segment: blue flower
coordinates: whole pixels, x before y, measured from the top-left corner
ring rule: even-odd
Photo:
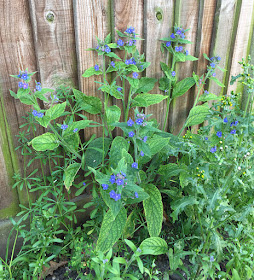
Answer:
[[[96,71],[99,71],[99,65],[96,64],[94,67],[95,72]]]
[[[113,190],[109,192],[110,198],[111,198],[115,199],[116,195],[115,191]]]
[[[110,53],[111,51],[111,49],[107,46],[106,45],[105,51],[106,53]]]
[[[138,73],[137,72],[133,72],[132,76],[133,76],[134,79],[137,79],[138,77]]]
[[[205,140],[208,140],[208,137],[205,137]]]
[[[19,88],[23,88],[23,82],[19,82],[18,85]]]
[[[23,83],[23,89],[27,89],[28,87],[28,83]]]
[[[136,168],[138,168],[138,164],[135,162],[132,163],[132,168],[138,169]]]
[[[78,131],[78,128],[75,128],[73,131],[74,133]]]
[[[144,136],[143,141],[144,142],[146,142],[148,137],[146,136]]]
[[[213,73],[212,76],[215,77],[216,75],[216,73]]]
[[[43,116],[45,115],[41,112],[42,113],[38,113],[37,116],[39,118],[45,117]]]
[[[124,43],[123,40],[120,39],[117,41],[117,45],[121,47],[125,44]]]
[[[144,156],[144,152],[142,150],[140,153],[140,156],[144,157],[142,156]]]
[[[181,35],[182,34],[181,30],[177,30],[176,33],[177,35]]]
[[[177,72],[173,71],[171,73],[172,77],[175,77],[176,73]]]
[[[115,68],[115,62],[113,61],[111,61],[110,65],[114,68]]]
[[[109,184],[102,184],[102,186],[103,190],[107,190],[109,186],[107,185]]]
[[[180,52],[183,51],[183,47],[181,46],[179,46],[179,50]]]
[[[132,137],[136,134],[132,131],[130,131],[128,134],[129,137]]]
[[[119,87],[118,86],[117,91],[121,92],[122,90],[123,89]]]
[[[135,121],[137,125],[141,125],[143,123],[143,119],[141,118],[137,118],[139,119],[135,119],[137,120]]]
[[[130,28],[127,28],[125,32],[129,34],[134,34],[135,33],[135,29],[132,27],[128,27]]]
[[[234,129],[235,130],[231,130],[230,134],[236,134],[236,130]]]
[[[115,201],[117,201],[121,199],[121,194],[115,194],[115,199],[114,197]]]
[[[128,121],[127,120],[127,125],[131,127],[133,126],[134,122],[130,117]]]
[[[189,55],[189,51],[187,49],[185,52],[186,55]]]
[[[213,62],[209,65],[213,68],[215,68],[216,64],[215,66],[215,62],[214,64]]]
[[[128,43],[129,46],[132,46],[134,43],[133,39],[132,41],[131,39]]]
[[[114,184],[116,180],[116,178],[114,174],[112,176],[111,174],[110,180],[109,180],[111,184]]]
[[[37,86],[35,87],[37,91],[41,91],[42,88],[40,83],[39,82],[35,85]]]
[[[173,32],[170,37],[173,39],[175,38],[175,34]]]
[[[217,151],[217,147],[215,146],[211,148],[210,151],[211,153],[215,153]]]
[[[220,61],[221,59],[221,57],[220,56],[216,56],[217,60]]]
[[[68,127],[68,125],[64,124],[62,124],[61,127],[62,130],[66,130]]]
[[[137,192],[134,193],[136,194],[134,194],[137,199],[139,197]]]
[[[215,260],[213,256],[210,257],[210,262],[214,262]]]
[[[237,119],[234,123],[235,127],[238,123],[238,122]]]
[[[171,45],[171,41],[167,41],[169,42],[166,42],[166,47],[169,47]]]
[[[223,132],[219,131],[215,134],[220,138],[222,137],[222,133]]]
[[[24,73],[21,75],[21,79],[26,80],[28,79],[28,77],[27,73]]]
[[[176,52],[179,52],[180,51],[180,47],[176,46],[175,49]]]
[[[116,184],[119,186],[124,184],[124,183],[123,179],[119,178],[116,179]]]
[[[228,120],[226,116],[223,121],[224,123],[228,123]]]
[[[205,94],[209,94],[209,91],[207,90],[204,91]]]
[[[37,116],[38,114],[39,113],[35,110],[32,111],[33,116]]]

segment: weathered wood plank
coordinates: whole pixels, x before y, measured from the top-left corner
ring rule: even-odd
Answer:
[[[77,67],[75,45],[75,40],[74,25],[72,0],[67,0],[59,1],[55,0],[51,1],[43,0],[29,0],[31,18],[33,29],[34,41],[40,77],[43,87],[55,88],[60,85],[64,85],[73,87],[77,87]]]
[[[231,65],[232,53],[235,37],[236,32],[236,28],[238,24],[239,13],[241,4],[241,1],[233,0],[218,0],[215,15],[213,36],[212,41],[212,49],[209,56],[220,55],[221,59],[219,66],[223,68],[227,69],[228,72],[224,73],[220,71],[216,71],[216,77],[227,86],[228,75],[229,75]],[[215,82],[210,82],[209,85],[208,90],[213,93],[217,95],[221,95],[225,92],[225,88],[221,88]]]
[[[104,39],[111,30],[110,20],[111,6],[109,0],[96,0],[92,1],[88,0],[74,0],[74,18],[76,42],[79,85],[80,90],[86,94],[92,96],[102,97],[101,93],[96,89],[100,86],[93,81],[102,81],[100,77],[82,78],[82,75],[86,69],[97,64],[102,68],[102,60],[95,52],[87,51],[85,50],[97,46],[96,36],[101,39]],[[91,128],[85,131],[85,136],[88,140],[92,134],[96,134],[98,136],[102,135],[102,128]],[[87,114],[88,118],[98,122],[101,122],[100,118],[93,115]]]
[[[10,74],[18,73],[19,70],[23,70],[27,67],[29,71],[35,71],[37,70],[31,26],[29,14],[28,2],[24,0],[19,0],[14,2],[10,0],[5,1],[1,1],[0,6],[1,11],[0,24],[0,35],[1,39],[0,50],[0,62],[2,66],[0,70],[2,93],[2,97],[3,107],[6,113],[7,121],[6,125],[8,140],[11,144],[13,140],[15,148],[19,144],[15,136],[19,130],[19,126],[25,121],[22,117],[26,112],[30,110],[30,107],[22,104],[9,95],[9,88],[15,92],[18,90],[18,81],[10,76]],[[12,153],[12,161],[15,172],[20,171],[23,175],[23,158],[19,151],[16,153]],[[23,194],[24,193],[19,192],[20,203],[25,203],[26,199]],[[18,157],[18,163],[14,165],[17,155]]]
[[[241,67],[238,63],[238,62],[247,57],[247,53],[250,37],[251,28],[253,25],[253,14],[254,0],[243,0],[242,3],[237,30],[236,36],[235,43],[236,44],[232,45],[233,49],[232,61],[229,78],[227,92],[228,96],[232,90],[237,91],[235,90],[242,91],[244,87],[237,87],[237,83],[233,84],[235,85],[230,85],[229,83],[231,79],[231,76],[234,76],[240,73],[241,69]]]
[[[199,8],[198,1],[194,0],[189,1],[187,0],[176,1],[175,16],[175,23],[176,23],[185,29],[191,28],[186,34],[186,39],[194,43],[190,45],[186,45],[186,49],[188,50],[191,55],[194,55],[196,46],[195,41],[196,41],[198,21]],[[182,127],[188,115],[189,101],[190,103],[189,96],[190,90],[186,94],[174,100],[173,105],[171,108],[170,113],[169,124],[171,129],[174,134],[178,134]],[[182,63],[178,63],[176,70],[179,80],[192,76],[194,62],[189,61]]]
[[[160,39],[164,37],[168,37],[173,30],[174,20],[174,1],[161,0],[155,1],[151,0],[147,0],[145,4],[145,13],[144,17],[145,27],[145,47],[146,61],[151,62],[150,67],[146,69],[146,76],[149,77],[155,78],[159,80],[164,75],[162,71],[160,66],[160,62],[168,63],[169,56],[167,52],[162,53],[160,48],[161,44]],[[153,117],[155,117],[160,125],[160,129],[163,126],[166,114],[167,108],[167,101],[164,101],[158,104],[148,107],[146,111],[147,114],[153,114]],[[155,94],[158,93],[163,94],[159,89],[159,83],[157,83],[153,90],[150,92]],[[168,122],[165,126],[168,127]]]
[[[134,27],[136,34],[139,34],[139,37],[143,38],[144,34],[143,26],[144,6],[144,0],[138,0],[134,1],[128,0],[115,0],[113,10],[114,11],[113,15],[114,19],[114,31],[119,30],[123,32],[130,26]],[[138,40],[136,45],[139,52],[142,53],[144,50],[144,41]],[[125,89],[125,104],[127,104],[129,89],[129,87],[126,82]],[[115,103],[122,109],[122,102],[116,99]],[[123,60],[123,52],[117,53]],[[129,116],[133,117],[133,112],[129,111]],[[117,134],[121,134],[121,130],[117,130]],[[115,32],[116,42],[118,38]],[[122,117],[120,121],[124,121]],[[120,85],[120,81],[118,80],[118,81]],[[123,112],[122,116],[123,117]]]

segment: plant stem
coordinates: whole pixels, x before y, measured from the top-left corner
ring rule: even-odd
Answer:
[[[125,109],[125,122],[127,122],[129,112],[130,106],[130,102],[132,94],[132,87],[130,87],[128,98],[127,107]]]

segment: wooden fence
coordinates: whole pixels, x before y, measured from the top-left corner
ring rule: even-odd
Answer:
[[[10,96],[9,89],[17,91],[17,80],[11,78],[9,74],[16,74],[20,70],[39,71],[36,75],[36,80],[41,82],[44,87],[56,88],[59,84],[63,84],[78,88],[85,93],[91,95],[98,95],[93,77],[84,79],[80,76],[86,69],[100,62],[97,56],[91,52],[85,51],[88,47],[96,47],[96,36],[103,39],[110,31],[115,38],[115,29],[123,31],[129,26],[135,27],[136,33],[140,34],[145,40],[138,43],[139,50],[145,53],[147,61],[152,63],[145,73],[149,77],[161,78],[162,74],[159,61],[168,62],[168,57],[161,53],[159,39],[167,36],[171,33],[174,23],[190,29],[186,37],[194,43],[187,48],[191,54],[201,59],[197,62],[187,62],[177,67],[177,74],[180,79],[191,76],[193,71],[200,75],[206,68],[206,62],[203,58],[203,53],[210,55],[220,55],[222,59],[220,66],[228,70],[224,73],[217,73],[217,78],[227,86],[223,90],[213,83],[209,84],[208,90],[218,95],[228,93],[237,86],[229,86],[230,77],[241,71],[238,62],[242,58],[254,52],[253,39],[253,14],[254,0],[121,0],[0,0],[1,15],[0,20],[1,43],[0,54],[0,90],[1,94],[0,111],[0,219],[15,215],[19,210],[18,203],[24,203],[26,198],[25,194],[12,188],[13,180],[13,174],[22,170],[24,163],[22,158],[15,149],[18,145],[15,135],[19,133],[19,127],[23,122],[22,116],[32,108],[22,104]],[[184,122],[195,97],[195,89],[187,94],[177,99],[171,107],[168,124],[176,133]],[[148,109],[159,122],[163,121],[166,111],[165,102]],[[158,86],[152,92],[159,93]]]

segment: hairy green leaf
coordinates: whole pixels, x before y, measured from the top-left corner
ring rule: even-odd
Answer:
[[[40,151],[53,150],[59,146],[58,137],[53,134],[48,132],[34,138],[29,144],[32,144],[32,146],[36,151]]]
[[[159,94],[154,94],[144,93],[136,96],[133,100],[131,107],[148,107],[148,106],[160,103],[161,101],[169,97]]]
[[[186,127],[203,123],[207,116],[209,112],[209,108],[207,103],[205,103],[205,104],[197,106],[191,109],[191,110],[187,119],[185,126]]]
[[[187,92],[195,83],[195,82],[194,78],[190,77],[189,77],[187,78],[186,78],[177,83],[176,84],[173,90],[172,97],[173,98],[181,96]]]
[[[81,166],[81,164],[79,163],[72,163],[74,164],[70,164],[64,171],[64,184],[67,190],[71,187],[74,180]]]
[[[151,237],[146,239],[140,244],[139,248],[141,249],[141,254],[144,255],[148,255],[146,254],[153,255],[159,255],[164,254],[167,252],[168,248],[168,246],[165,240],[159,237]]]

